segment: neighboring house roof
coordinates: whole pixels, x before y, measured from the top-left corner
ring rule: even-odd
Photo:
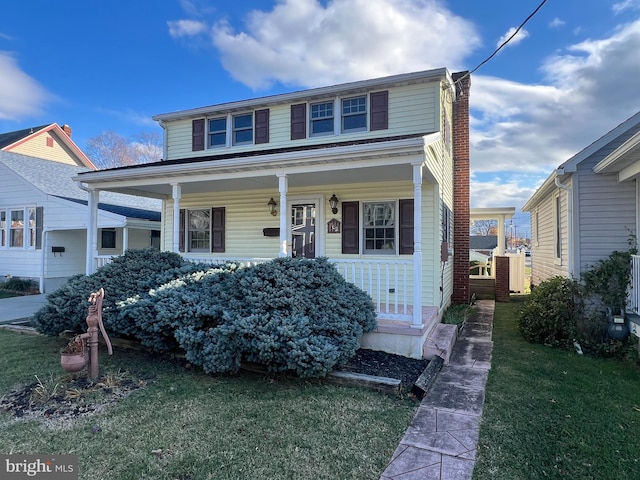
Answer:
[[[134,218],[155,221],[161,221],[161,212],[117,205],[107,204],[100,202],[97,209],[113,213],[130,218]],[[79,204],[86,205],[88,204],[88,200],[82,200],[58,196],[58,198],[74,202]]]
[[[496,235],[478,236],[480,235],[471,235],[470,238],[470,249],[475,250],[490,250],[496,248],[498,243]]]
[[[89,194],[71,179],[79,173],[89,171],[85,168],[28,156],[0,151],[0,163],[8,168],[44,193],[50,195],[79,203],[87,204]],[[141,197],[104,191],[100,195],[101,202],[99,208],[103,210],[121,214],[131,218],[154,219],[154,213],[158,215],[161,209],[161,201],[145,197]],[[113,211],[117,206],[118,212]]]
[[[618,141],[622,138],[626,142],[629,138],[634,136],[640,129],[640,111],[616,127],[564,162],[554,171],[550,175],[525,204],[522,208],[523,211],[531,211],[539,201],[555,188],[556,178],[560,178],[572,173],[576,172],[579,164],[613,142]],[[598,170],[598,164],[594,169],[595,173],[600,173]],[[604,173],[603,169],[599,169]]]
[[[70,152],[70,156],[78,165],[83,166],[91,170],[96,170],[97,168],[78,146],[71,140],[71,128],[67,125],[61,127],[56,123],[48,124],[0,134],[0,150],[9,152],[13,151],[36,138],[47,134],[52,136]]]
[[[43,125],[41,126],[31,127],[26,129],[5,133],[0,134],[0,149],[4,150],[16,143],[37,132],[47,127],[49,125]]]

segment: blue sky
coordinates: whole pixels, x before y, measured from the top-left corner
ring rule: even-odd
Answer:
[[[537,7],[542,0],[162,0],[67,0],[60,2],[5,2],[0,23],[0,133],[55,122],[72,126],[74,141],[83,149],[89,139],[108,129],[126,137],[146,132],[161,132],[151,118],[154,114],[350,81],[446,66],[450,71],[473,70]],[[640,110],[640,0],[549,0],[510,43],[472,76],[471,105],[471,207],[515,206],[518,210],[555,167]],[[521,232],[529,229],[527,216],[518,213],[515,222]]]

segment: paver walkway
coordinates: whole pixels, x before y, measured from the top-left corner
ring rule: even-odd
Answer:
[[[484,402],[484,389],[491,364],[494,300],[477,301],[478,315],[468,321],[456,343],[448,365],[444,366],[423,399],[413,420],[393,455],[390,463],[381,476],[381,480],[460,480],[471,479],[475,462],[480,421]]]

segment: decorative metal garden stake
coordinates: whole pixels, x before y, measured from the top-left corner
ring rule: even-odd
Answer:
[[[98,349],[98,330],[99,328],[107,345],[109,356],[113,353],[110,340],[105,330],[102,320],[102,306],[104,295],[104,289],[100,288],[97,292],[91,293],[89,299],[90,305],[88,310],[88,314],[86,320],[88,327],[87,332],[78,336],[82,340],[87,340],[89,352],[88,378],[92,381],[96,380],[99,374]]]

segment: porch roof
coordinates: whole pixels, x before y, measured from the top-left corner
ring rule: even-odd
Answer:
[[[252,189],[278,189],[278,175],[288,175],[290,186],[302,186],[382,181],[412,180],[412,163],[425,163],[426,156],[432,155],[432,150],[426,147],[442,140],[440,133],[435,133],[369,140],[365,142],[345,142],[313,147],[263,150],[259,152],[230,154],[160,162],[89,172],[80,173],[73,179],[82,182],[91,188],[159,198],[170,198],[173,184],[181,184],[183,194],[210,192],[214,181],[216,191],[236,191]],[[435,182],[433,173],[424,168],[422,176]]]

